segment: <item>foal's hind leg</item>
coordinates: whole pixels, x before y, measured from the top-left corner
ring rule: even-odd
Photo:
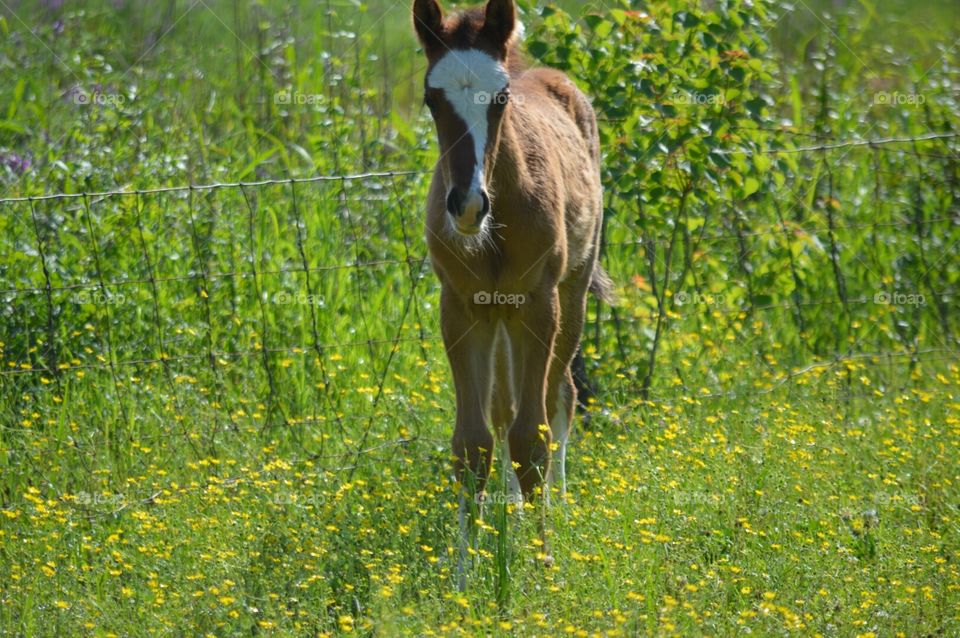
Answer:
[[[553,445],[550,468],[547,479],[549,487],[558,489],[562,498],[566,496],[566,481],[565,464],[567,443],[572,425],[575,406],[576,389],[568,369],[566,375],[559,380],[554,403],[550,418],[550,426],[553,438]]]
[[[548,381],[547,407],[553,440],[552,459],[548,476],[549,487],[558,489],[562,497],[566,495],[566,484],[565,467],[566,447],[574,416],[577,392],[571,370],[571,363],[579,347],[585,316],[587,291],[593,266],[592,261],[588,261],[572,274],[560,285],[561,329],[556,340]]]

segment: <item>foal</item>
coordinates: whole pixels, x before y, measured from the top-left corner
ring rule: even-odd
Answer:
[[[515,469],[511,486],[527,501],[540,492],[544,477],[565,494],[565,451],[576,395],[570,367],[582,333],[588,288],[602,294],[609,281],[596,262],[602,213],[598,139],[595,115],[586,97],[560,71],[544,68],[525,69],[516,46],[518,26],[513,0],[490,0],[485,6],[445,18],[437,0],[414,0],[414,27],[428,59],[423,98],[436,124],[440,150],[427,201],[426,237],[433,267],[440,280],[442,333],[456,388],[456,423],[452,441],[457,476],[462,485],[472,484],[475,494],[461,493],[461,527],[466,516],[467,498],[481,494],[490,471],[495,431]]]

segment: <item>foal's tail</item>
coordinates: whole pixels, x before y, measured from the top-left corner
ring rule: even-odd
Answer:
[[[609,305],[615,305],[614,283],[611,278],[597,261],[594,268],[589,285],[589,290],[595,297]]]
[[[589,415],[586,410],[597,391],[587,374],[581,343],[571,364],[571,372],[577,392],[576,406],[578,411],[583,415],[585,425],[587,424]],[[589,291],[598,299],[610,305],[614,305],[616,301],[613,281],[597,261],[594,267],[589,286]]]

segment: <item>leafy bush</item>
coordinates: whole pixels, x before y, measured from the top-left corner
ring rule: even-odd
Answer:
[[[956,326],[948,309],[956,304],[957,263],[949,258],[950,246],[960,238],[953,192],[957,174],[954,137],[892,145],[828,148],[833,143],[889,136],[953,135],[957,98],[948,88],[958,75],[953,54],[922,74],[914,68],[910,92],[871,91],[852,54],[826,32],[808,45],[809,54],[796,68],[771,55],[768,33],[778,19],[776,6],[731,0],[705,8],[669,1],[647,2],[640,11],[625,2],[603,14],[588,12],[580,22],[554,6],[543,7],[527,48],[538,61],[568,71],[593,98],[601,123],[607,205],[605,262],[625,288],[623,313],[608,314],[606,340],[596,339],[596,350],[620,353],[619,365],[646,391],[655,379],[659,353],[661,370],[690,368],[689,358],[700,358],[702,366],[672,375],[674,384],[710,379],[713,367],[732,369],[777,350],[787,364],[859,352],[951,347]],[[730,359],[720,342],[752,343]]]

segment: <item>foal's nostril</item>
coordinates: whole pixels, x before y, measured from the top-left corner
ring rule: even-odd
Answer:
[[[485,190],[481,192],[482,202],[482,207],[480,212],[478,216],[478,221],[490,212],[490,200]]]
[[[446,204],[448,213],[458,218],[463,212],[463,198],[457,188],[452,188],[448,195]]]

